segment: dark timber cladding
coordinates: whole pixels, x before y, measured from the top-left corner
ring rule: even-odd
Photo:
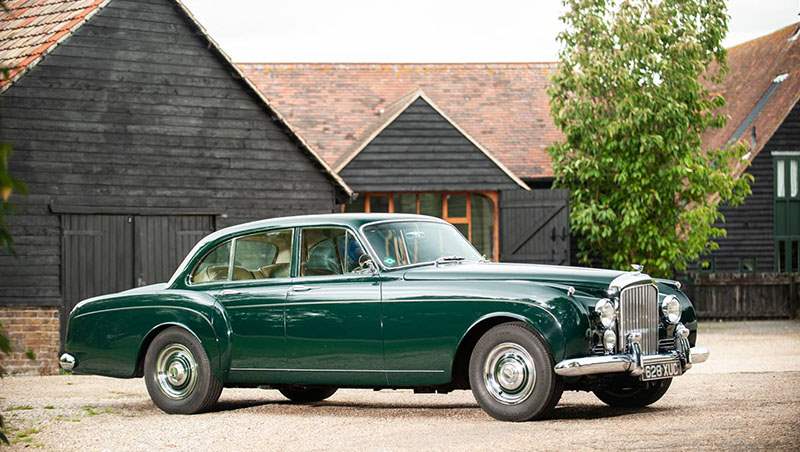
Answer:
[[[444,191],[491,190],[520,189],[517,184],[485,154],[468,139],[451,123],[422,98],[417,98],[413,103],[385,128],[351,161],[339,172],[355,192]]]
[[[67,230],[76,226],[78,233],[67,245],[80,244],[79,220],[98,223],[92,230],[127,231],[115,241],[137,244],[137,239],[124,223],[128,217],[63,218],[73,211],[85,215],[207,215],[199,219],[133,218],[144,235],[155,229],[177,234],[181,253],[206,228],[225,226],[259,218],[333,211],[335,186],[289,134],[271,118],[265,105],[236,78],[224,61],[214,53],[175,4],[166,0],[129,1],[113,0],[0,96],[0,140],[14,144],[11,172],[27,183],[30,194],[12,197],[17,213],[9,218],[18,258],[0,251],[0,304],[58,305],[62,303],[61,279],[77,269],[62,269],[62,219]],[[174,262],[176,250],[166,250],[167,255],[144,260],[145,279],[164,278],[164,270],[146,262]],[[147,255],[147,249],[130,250],[130,254]]]
[[[727,237],[717,240],[721,248],[713,253],[714,261],[714,270],[739,272],[742,260],[756,259],[754,272],[770,272],[776,270],[776,254],[774,238],[774,168],[772,152],[800,152],[800,104],[796,104],[792,110],[755,159],[748,171],[755,179],[752,185],[752,192],[743,205],[734,208],[728,207],[721,209],[727,221],[722,225],[727,231]]]

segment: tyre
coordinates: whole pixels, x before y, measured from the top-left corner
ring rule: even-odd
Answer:
[[[336,392],[338,388],[321,386],[305,386],[295,385],[280,388],[279,392],[293,402],[303,404],[319,402],[324,400],[332,396]]]
[[[596,396],[603,402],[608,405],[613,407],[632,408],[639,408],[647,406],[661,399],[670,387],[672,379],[666,379],[644,382],[632,378],[623,380],[619,380],[604,388],[593,391]]]
[[[187,331],[177,327],[171,327],[158,334],[151,343],[145,356],[144,375],[147,390],[154,403],[163,411],[170,414],[192,414],[209,410],[216,402],[223,388],[221,383],[213,374],[209,360],[199,340]]]
[[[478,403],[484,411],[496,419],[506,421],[525,421],[545,418],[558,402],[563,391],[562,381],[553,371],[554,363],[549,351],[542,339],[521,321],[495,326],[484,334],[478,341],[472,352],[469,365],[469,378],[472,391]]]

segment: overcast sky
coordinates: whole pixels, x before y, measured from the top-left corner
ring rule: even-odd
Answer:
[[[393,0],[291,0],[287,1],[203,0],[183,0],[226,52],[237,62],[472,62],[549,61],[556,59],[558,48],[554,38],[562,26],[558,19],[561,9],[561,0]],[[800,0],[729,0],[729,11],[731,18],[729,36],[724,43],[729,46],[754,38],[800,20]]]

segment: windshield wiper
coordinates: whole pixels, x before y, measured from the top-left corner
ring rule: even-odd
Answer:
[[[464,257],[456,256],[443,256],[438,258],[437,258],[434,263],[438,266],[438,265],[446,263],[460,262],[465,260],[465,258]]]

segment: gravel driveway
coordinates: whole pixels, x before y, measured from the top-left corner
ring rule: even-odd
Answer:
[[[712,350],[710,361],[692,369],[687,375],[676,379],[666,397],[649,408],[636,411],[607,408],[590,393],[565,392],[552,420],[517,424],[494,421],[481,411],[468,390],[444,395],[415,395],[408,391],[341,390],[327,401],[314,406],[295,406],[287,403],[276,391],[249,389],[225,389],[216,412],[191,416],[167,416],[151,405],[142,379],[122,380],[84,376],[18,377],[0,380],[0,406],[12,432],[13,449],[30,448],[80,450],[328,450],[333,449],[382,450],[413,449],[417,450],[558,449],[565,450],[672,448],[797,450],[800,443],[800,321],[704,323],[698,341]]]

